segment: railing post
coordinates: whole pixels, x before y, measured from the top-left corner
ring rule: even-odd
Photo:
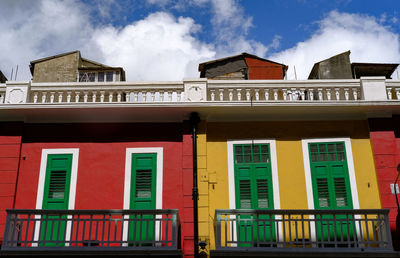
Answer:
[[[7,81],[6,84],[5,104],[20,104],[27,103],[31,102],[29,101],[30,89],[31,85],[30,81],[24,82],[11,81]]]
[[[185,101],[192,102],[203,102],[208,100],[207,91],[207,79],[186,79],[183,81],[184,85],[184,93]]]
[[[388,98],[387,94],[386,93],[386,86],[385,77],[381,76],[383,77],[362,77],[360,78],[361,88],[361,99],[364,100],[370,101],[387,100]]]

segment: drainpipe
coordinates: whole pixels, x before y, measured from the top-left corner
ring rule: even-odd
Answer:
[[[190,114],[190,123],[192,127],[192,135],[193,157],[193,185],[192,194],[194,214],[194,257],[197,258],[199,257],[199,253],[198,230],[198,192],[197,169],[197,127],[200,120],[198,113],[194,112]]]
[[[396,238],[399,238],[400,234],[400,209],[399,202],[397,194],[398,196],[398,194],[396,190],[397,189],[396,186],[400,173],[400,162],[397,167],[397,173],[398,171],[394,184],[394,189],[396,200],[397,208],[396,225]]]

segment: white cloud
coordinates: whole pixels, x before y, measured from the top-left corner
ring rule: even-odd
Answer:
[[[352,62],[367,62],[400,63],[400,54],[399,35],[390,31],[390,28],[379,23],[375,17],[356,14],[342,13],[335,11],[331,11],[324,19],[319,22],[319,28],[312,37],[303,42],[299,42],[294,47],[272,55],[269,58],[278,62],[282,62],[289,66],[288,79],[294,79],[294,66],[296,67],[297,79],[307,79],[314,63],[351,49],[351,55],[350,57]]]
[[[197,40],[193,35],[199,28],[191,18],[176,18],[169,14],[164,12],[158,12],[150,15],[144,19],[119,29],[115,28],[111,26],[103,28],[97,29],[93,36],[92,40],[103,55],[103,59],[108,65],[123,66],[127,73],[128,80],[180,80],[185,77],[198,77],[197,67],[200,62],[214,57],[215,53],[212,47]]]
[[[0,4],[0,28],[1,34],[0,47],[1,51],[0,60],[0,68],[7,77],[10,77],[11,69],[15,69],[18,64],[18,80],[26,80],[31,78],[29,70],[29,61],[39,58],[85,47],[89,35],[93,32],[89,22],[89,17],[81,3],[76,1],[50,1],[48,0],[38,1],[33,4],[29,1],[13,1],[2,1]]]
[[[77,1],[60,1],[42,0],[33,5],[28,1],[0,1],[0,29],[1,33],[0,48],[3,52],[0,56],[0,69],[9,78],[12,70],[19,64],[18,80],[29,80],[31,77],[29,69],[29,61],[70,51],[80,49],[83,56],[109,65],[120,66],[124,67],[128,80],[180,80],[186,77],[198,77],[197,64],[215,57],[213,46],[203,43],[196,39],[194,35],[201,27],[190,18],[176,18],[165,12],[154,13],[143,19],[120,28],[119,27],[96,25],[92,23],[89,6]],[[111,8],[112,0],[104,0],[97,7]],[[106,18],[107,14],[103,13],[100,18]]]

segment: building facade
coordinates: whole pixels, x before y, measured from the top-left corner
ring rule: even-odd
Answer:
[[[0,200],[0,226],[3,255],[46,254],[128,255],[185,256],[241,256],[245,255],[278,257],[287,256],[367,256],[396,257],[391,234],[396,230],[393,219],[396,215],[394,194],[382,195],[390,185],[398,157],[396,120],[400,110],[400,82],[382,77],[350,79],[291,81],[268,78],[256,80],[191,79],[175,82],[140,83],[118,82],[65,82],[61,83],[11,82],[0,84],[0,163],[1,183]],[[197,125],[190,117],[196,112],[201,121]]]

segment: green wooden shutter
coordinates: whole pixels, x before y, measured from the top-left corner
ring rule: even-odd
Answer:
[[[156,155],[158,154],[152,153],[146,154],[132,154],[132,165],[131,188],[131,196],[130,209],[155,209],[156,201]]]
[[[68,209],[70,186],[71,174],[72,158],[72,154],[49,154],[47,158],[47,162],[44,193],[43,200],[43,209]]]
[[[269,145],[267,144],[239,144],[234,146],[235,191],[236,205],[236,209],[261,209],[265,210],[274,208],[273,197],[273,192]],[[239,215],[237,226],[238,238],[243,242],[239,245],[242,247],[249,247],[251,242],[256,240],[261,241],[268,241],[276,238],[275,225],[269,221],[272,221],[269,215],[259,215],[260,222],[248,215]]]
[[[331,142],[327,143],[309,143],[310,161],[311,172],[312,178],[315,207],[322,209],[353,209],[352,205],[350,184],[348,172],[347,161],[345,153],[345,149],[344,142]]]
[[[236,203],[236,207],[239,209],[273,209],[273,192],[271,171],[269,147],[269,144],[239,144],[234,146],[234,155]]]
[[[157,153],[140,153],[132,155],[131,191],[130,198],[130,209],[140,210],[156,209],[156,177],[157,169],[156,171]],[[144,246],[151,245],[151,241],[153,241],[155,233],[154,216],[152,215],[136,215],[138,216],[130,215],[131,222],[129,224],[130,229],[129,232],[129,240],[137,244],[135,245]],[[134,222],[136,219],[138,222]]]
[[[63,209],[68,209],[71,177],[72,158],[72,154],[48,154],[47,159],[45,180],[42,209],[47,209],[56,210]],[[61,218],[58,216],[43,216],[43,221],[41,224],[41,235],[40,237],[41,241],[46,241],[45,244],[40,243],[40,246],[64,246],[63,242],[56,244],[57,241],[62,242],[65,238],[66,224],[64,219],[65,215]]]
[[[328,143],[310,143],[309,146],[311,172],[313,188],[314,204],[316,209],[353,209],[352,205],[350,184],[344,142],[330,142]],[[318,240],[331,241],[340,238],[345,240],[354,238],[354,226],[350,221],[348,224],[342,222],[347,220],[346,215],[323,215],[324,220],[319,221],[320,216],[316,216],[317,222],[317,236]],[[334,217],[337,222],[335,223]]]

